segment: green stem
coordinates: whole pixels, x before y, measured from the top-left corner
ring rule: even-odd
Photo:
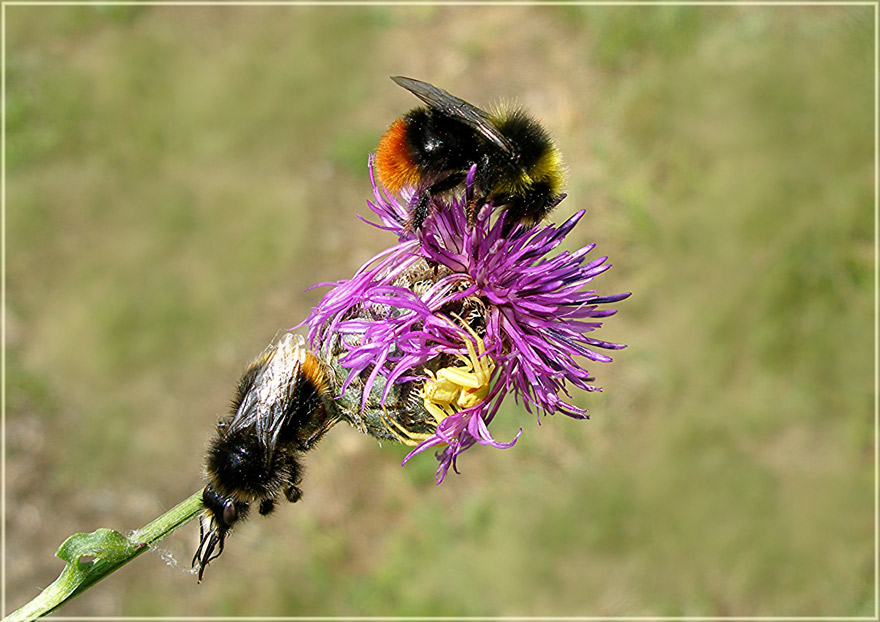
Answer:
[[[68,538],[57,551],[56,555],[68,563],[58,578],[31,601],[5,618],[3,622],[18,622],[37,619],[47,615],[130,561],[159,541],[200,514],[204,508],[201,490],[175,507],[127,537],[116,531],[102,528],[90,534],[76,534]],[[91,557],[92,561],[82,559]]]

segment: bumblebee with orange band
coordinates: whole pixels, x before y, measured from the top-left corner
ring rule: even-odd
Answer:
[[[415,187],[418,194],[413,210],[411,226],[418,230],[428,215],[431,197],[463,186],[470,168],[476,164],[474,186],[476,199],[470,217],[486,202],[506,207],[506,222],[510,225],[520,222],[527,226],[535,226],[563,197],[564,168],[559,151],[543,126],[521,109],[504,107],[488,112],[474,106],[433,85],[406,77],[394,76],[392,80],[421,99],[428,106],[415,108],[393,123],[380,140],[374,164],[380,181],[388,191],[397,192],[406,187]]]

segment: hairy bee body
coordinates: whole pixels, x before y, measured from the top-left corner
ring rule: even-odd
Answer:
[[[298,501],[302,494],[299,486],[302,476],[301,455],[314,445],[339,418],[330,398],[329,380],[325,366],[305,347],[304,338],[286,332],[254,361],[240,379],[232,405],[232,414],[220,421],[208,448],[205,465],[208,483],[202,494],[206,510],[203,517],[200,544],[192,563],[199,567],[199,581],[207,564],[222,552],[226,536],[233,526],[248,516],[251,506],[257,504],[260,515],[271,513],[281,493],[290,502]]]
[[[551,137],[539,122],[519,108],[500,108],[491,112],[484,111],[430,84],[404,77],[392,77],[394,81],[422,99],[428,106],[413,109],[394,122],[380,140],[376,157],[376,170],[380,181],[389,191],[396,192],[405,187],[417,188],[418,195],[412,216],[412,225],[418,229],[427,216],[431,197],[462,186],[471,167],[476,167],[473,185],[479,202],[474,209],[487,202],[505,206],[507,223],[521,222],[529,227],[537,224],[562,198],[561,191],[564,179],[562,158]]]

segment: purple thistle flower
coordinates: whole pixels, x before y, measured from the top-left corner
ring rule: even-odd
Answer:
[[[431,447],[446,445],[439,455],[438,484],[461,452],[477,443],[504,449],[514,445],[522,430],[510,442],[496,442],[487,428],[508,393],[535,415],[561,413],[577,418],[587,418],[587,411],[571,403],[570,386],[587,391],[600,391],[578,359],[609,363],[612,358],[596,350],[615,350],[626,347],[588,336],[602,324],[596,320],[616,313],[598,306],[626,299],[630,293],[602,296],[588,286],[595,277],[611,267],[604,256],[588,262],[586,257],[595,245],[551,255],[584,215],[583,209],[561,225],[547,224],[532,228],[504,225],[504,209],[486,205],[469,222],[467,205],[472,204],[473,168],[469,174],[465,196],[444,200],[433,198],[431,213],[417,232],[408,229],[411,196],[402,196],[403,202],[387,194],[372,177],[372,159],[370,169],[375,201],[367,203],[381,221],[372,225],[397,234],[399,242],[362,266],[351,279],[335,283],[309,317],[309,339],[315,349],[338,336],[346,350],[338,357],[338,365],[348,372],[340,388],[341,395],[359,382],[361,411],[377,391],[382,408],[394,388],[404,383],[419,383],[423,400],[420,422],[428,421],[431,432],[408,436],[423,439],[403,461]],[[393,421],[394,426],[407,430],[406,425]]]

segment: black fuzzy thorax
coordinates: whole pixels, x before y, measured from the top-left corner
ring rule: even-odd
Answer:
[[[432,182],[450,172],[467,171],[471,165],[478,163],[485,153],[493,153],[496,157],[502,153],[498,148],[479,135],[473,128],[443,112],[428,108],[417,108],[407,113],[404,118],[407,126],[406,141],[410,157],[424,180]]]

